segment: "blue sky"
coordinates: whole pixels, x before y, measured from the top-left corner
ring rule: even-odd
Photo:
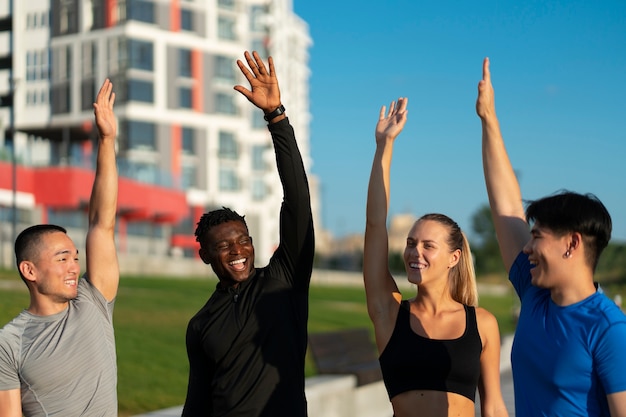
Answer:
[[[311,147],[313,162],[312,172],[321,179],[323,227],[339,237],[364,230],[367,184],[375,147],[374,130],[380,107],[403,95],[409,98],[409,119],[395,146],[391,177],[391,214],[441,212],[453,217],[471,236],[471,216],[487,201],[480,154],[481,126],[475,111],[477,84],[482,74],[482,59],[489,56],[498,114],[513,167],[518,173],[524,199],[537,199],[561,189],[594,193],[605,203],[613,218],[613,240],[626,241],[626,0],[504,1],[435,1],[407,0],[365,1],[294,0],[294,11],[307,22],[314,43],[310,51]]]

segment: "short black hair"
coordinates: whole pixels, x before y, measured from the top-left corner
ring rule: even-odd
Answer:
[[[240,215],[235,211],[226,207],[225,207],[207,212],[202,215],[197,225],[195,232],[196,241],[200,243],[201,247],[208,231],[213,227],[229,221],[239,221],[243,223],[247,229],[247,224],[245,220],[245,216]]]
[[[566,190],[562,190],[552,195],[530,202],[526,210],[526,218],[529,223],[535,221],[558,235],[574,232],[580,233],[583,237],[588,262],[595,271],[601,253],[610,241],[612,229],[612,222],[610,214],[602,202],[593,193],[582,194]]]
[[[43,235],[55,232],[61,232],[67,234],[66,229],[60,226],[51,224],[41,224],[32,226],[25,229],[17,236],[14,247],[16,262],[19,271],[19,265],[22,261],[29,260],[34,260],[37,255],[37,248],[41,238]]]

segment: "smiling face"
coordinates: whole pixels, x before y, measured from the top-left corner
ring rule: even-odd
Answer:
[[[204,241],[201,243],[200,256],[205,263],[210,264],[213,270],[224,286],[236,286],[241,282],[247,280],[254,271],[254,247],[246,225],[240,221],[233,220],[216,225],[210,228],[206,233]]]
[[[533,226],[531,232],[531,238],[522,250],[526,253],[532,266],[531,273],[531,283],[537,287],[546,288],[553,288],[560,285],[563,279],[565,284],[569,273],[566,268],[567,264],[564,261],[569,248],[569,238],[567,234],[560,236],[536,222]]]
[[[77,297],[77,286],[80,274],[80,267],[78,259],[78,252],[72,240],[64,232],[51,232],[42,235],[37,246],[37,253],[33,260],[25,260],[20,263],[20,269],[23,276],[30,284],[31,291],[36,299],[38,305],[32,307],[38,309],[45,306],[52,307],[51,311],[64,308],[67,302]]]
[[[449,234],[449,228],[439,222],[430,220],[421,220],[416,222],[410,231],[407,238],[407,244],[404,253],[404,259],[409,281],[417,285],[427,282],[439,279],[448,279],[449,269],[458,263],[460,252],[459,250],[451,251],[448,244]]]

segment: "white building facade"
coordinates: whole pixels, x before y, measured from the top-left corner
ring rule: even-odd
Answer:
[[[309,49],[312,43],[306,23],[294,14],[290,0],[0,0],[0,62],[0,97],[14,92],[13,106],[0,107],[0,116],[6,137],[1,139],[0,174],[7,173],[8,155],[14,152],[17,166],[34,169],[34,183],[38,183],[37,170],[42,167],[68,167],[76,169],[69,178],[78,179],[82,168],[93,175],[95,135],[92,104],[104,78],[112,79],[116,96],[115,111],[119,121],[118,152],[119,175],[130,182],[120,186],[121,251],[131,254],[194,256],[197,249],[192,235],[201,213],[225,205],[246,216],[260,263],[266,262],[278,243],[278,216],[283,193],[276,170],[273,148],[262,112],[232,88],[236,83],[249,87],[234,62],[247,50],[257,50],[265,60],[270,54],[274,59],[286,111],[294,128],[307,172],[311,168],[309,128]],[[68,199],[79,202],[69,206],[55,199],[54,184],[43,190],[36,185],[19,184],[13,194],[23,197],[18,205],[17,220],[8,207],[7,197],[0,202],[3,224],[12,221],[20,228],[28,223],[51,222],[79,229],[85,226],[84,203],[78,194]],[[315,221],[319,220],[318,181],[309,174]],[[7,181],[0,178],[0,194],[11,191]],[[11,56],[10,67],[1,58]],[[15,127],[14,141],[9,132]]]

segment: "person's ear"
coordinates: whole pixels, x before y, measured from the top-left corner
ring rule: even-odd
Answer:
[[[461,253],[460,249],[457,249],[451,253],[450,260],[448,267],[450,269],[457,265],[460,260]]]
[[[198,253],[200,257],[205,264],[209,265],[211,264],[210,259],[208,255],[206,250],[204,248],[200,248]]]
[[[578,232],[574,232],[569,235],[568,240],[568,246],[565,257],[571,257],[572,254],[576,251],[578,251],[582,249],[583,243],[582,235]]]
[[[35,264],[31,261],[21,261],[18,267],[21,274],[24,278],[25,279],[30,282],[34,282],[36,279],[36,268]]]

